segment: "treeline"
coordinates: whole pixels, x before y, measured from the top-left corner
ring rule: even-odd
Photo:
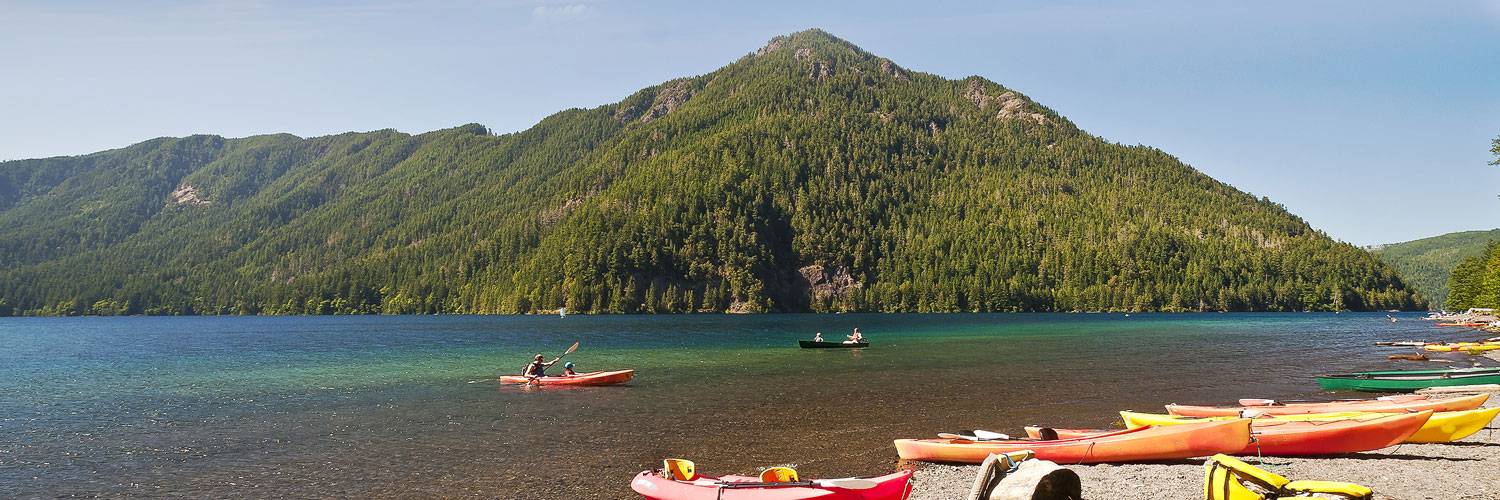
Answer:
[[[1445,303],[1446,310],[1460,311],[1475,307],[1482,308],[1500,308],[1500,243],[1491,243],[1483,254],[1462,260],[1453,270],[1449,280],[1449,294]],[[1491,152],[1496,158],[1490,165],[1500,165],[1500,136],[1493,140]]]
[[[1444,307],[1449,310],[1460,311],[1475,307],[1482,308],[1500,308],[1500,244],[1492,243],[1483,254],[1462,260],[1453,270],[1449,283],[1450,290]]]
[[[0,163],[0,314],[248,314],[505,313],[568,310],[600,313],[814,311],[1260,311],[1410,309],[1426,306],[1389,268],[1355,247],[1334,241],[1277,205],[1215,181],[1154,148],[1111,144],[1082,132],[1059,115],[1002,86],[974,77],[956,81],[906,70],[820,31],[780,37],[760,51],[707,75],[671,81],[598,109],[562,111],[524,132],[495,136],[478,124],[418,135],[383,131],[304,139],[283,135],[230,139],[208,136],[158,140],[86,156]]]

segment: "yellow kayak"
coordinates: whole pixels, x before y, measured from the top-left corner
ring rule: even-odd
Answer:
[[[1406,443],[1446,443],[1465,438],[1481,430],[1500,413],[1500,407],[1492,408],[1434,413],[1418,431],[1404,441]],[[1234,416],[1197,418],[1168,415],[1121,411],[1120,415],[1128,429],[1146,426],[1172,425],[1239,418]],[[1273,416],[1261,416],[1256,419],[1264,419],[1290,421],[1318,421],[1361,420],[1391,416],[1387,413],[1355,412],[1329,413]]]
[[[1430,344],[1423,346],[1423,349],[1431,352],[1466,352],[1471,354],[1496,350],[1500,350],[1500,343],[1484,342],[1486,343],[1459,342],[1461,343],[1435,344]]]

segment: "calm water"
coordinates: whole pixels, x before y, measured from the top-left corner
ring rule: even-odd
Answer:
[[[895,466],[892,438],[926,436],[945,430],[981,428],[1017,432],[1022,425],[1105,426],[1119,409],[1157,410],[1168,402],[1221,402],[1240,397],[1319,397],[1312,375],[1323,371],[1425,366],[1387,362],[1374,340],[1474,338],[1440,331],[1409,313],[1393,325],[1381,314],[1009,315],[850,315],[543,317],[0,318],[0,498],[77,495],[136,496],[482,496],[508,498],[627,498],[629,477],[669,456],[693,458],[706,473],[750,472],[769,464],[794,464],[805,473],[835,475],[884,473]],[[497,385],[495,374],[518,371],[532,353],[558,354],[576,339],[584,347],[570,358],[583,370],[637,368],[637,380],[624,387],[525,390]],[[837,339],[857,325],[876,345],[860,351],[798,350],[794,342],[819,330]]]

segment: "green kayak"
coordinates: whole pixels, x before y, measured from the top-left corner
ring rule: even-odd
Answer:
[[[1317,381],[1324,390],[1349,390],[1373,392],[1407,392],[1430,387],[1438,387],[1485,384],[1500,384],[1500,367],[1458,369],[1375,371],[1319,376]]]

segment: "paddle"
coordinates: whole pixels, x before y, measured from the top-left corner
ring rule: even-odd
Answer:
[[[975,430],[972,435],[953,433],[938,433],[938,437],[944,439],[949,439],[973,441],[983,441],[1008,440],[1012,438],[1005,434],[981,430]]]
[[[578,349],[580,345],[580,341],[575,341],[562,355],[558,356],[558,360],[565,356],[574,352]]]
[[[829,487],[854,490],[863,489],[869,489],[878,486],[877,482],[871,480],[858,478],[844,478],[842,479],[834,479],[788,482],[725,482],[715,483],[721,488],[728,489],[751,488],[787,487]]]

